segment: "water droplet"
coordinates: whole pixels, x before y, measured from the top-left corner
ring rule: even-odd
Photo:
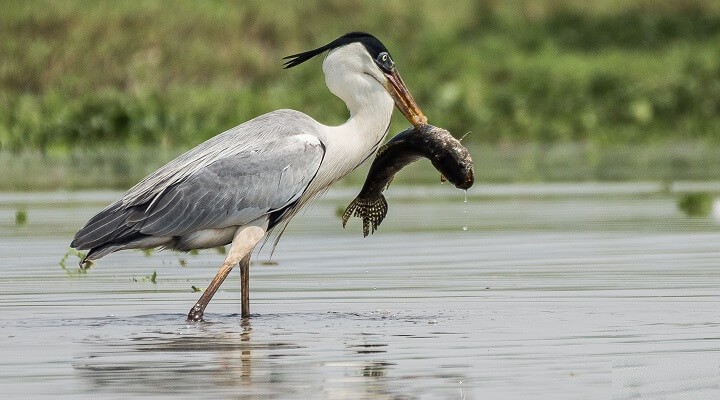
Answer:
[[[462,214],[464,214],[463,219],[466,219],[467,209],[467,204],[468,200],[467,195],[467,190],[464,190],[464,203],[465,205],[463,209]],[[465,224],[462,229],[464,230],[462,231],[467,231],[468,227],[467,224]]]

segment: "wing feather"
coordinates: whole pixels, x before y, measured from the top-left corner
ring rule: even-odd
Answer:
[[[214,137],[175,159],[134,186],[119,200],[96,215],[76,235],[72,247],[86,249],[112,244],[117,247],[118,240],[134,235],[151,236],[180,236],[200,230],[221,228],[246,224],[262,216],[291,205],[303,194],[318,171],[324,156],[324,146],[318,138],[320,125],[302,113],[290,110],[280,110],[257,118]]]
[[[268,213],[288,206],[302,194],[319,168],[324,152],[319,141],[309,143],[303,139],[290,137],[270,143],[267,150],[245,155],[239,155],[218,160],[194,174],[187,179],[167,189],[156,202],[151,213],[136,223],[136,229],[143,234],[158,236],[178,236],[204,229],[243,225]],[[172,198],[171,202],[165,201],[164,197]],[[211,198],[208,193],[217,194]]]

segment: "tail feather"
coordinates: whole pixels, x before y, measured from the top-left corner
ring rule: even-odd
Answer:
[[[90,219],[83,228],[77,232],[70,246],[77,249],[82,250],[93,248],[110,240],[119,233],[125,233],[127,226],[125,227],[126,213],[119,201],[101,211]]]
[[[378,198],[371,199],[355,198],[346,209],[342,217],[343,228],[351,216],[353,216],[361,218],[363,223],[363,236],[366,237],[371,234],[376,230],[387,214],[388,206],[387,202],[384,196],[381,193]]]
[[[81,266],[85,263],[102,257],[112,252],[126,248],[130,244],[148,237],[148,235],[141,233],[136,229],[126,224],[127,217],[131,213],[131,209],[124,209],[120,202],[116,202],[92,217],[84,227],[78,231],[70,245],[70,247],[80,250],[89,250],[87,254],[80,262]]]
[[[142,248],[146,244],[150,247],[157,244],[152,241],[149,235],[146,235],[136,231],[128,231],[127,233],[115,237],[103,243],[90,247],[88,252],[80,262],[81,265],[88,261],[93,261],[113,252],[120,250],[131,248]],[[158,241],[158,243],[162,243],[164,241]],[[137,246],[139,244],[142,246]]]
[[[106,245],[92,248],[80,261],[78,265],[83,266],[87,264],[85,263],[91,262],[115,251],[122,249],[122,245]]]

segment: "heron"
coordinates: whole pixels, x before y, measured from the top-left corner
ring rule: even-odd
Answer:
[[[291,219],[300,209],[374,155],[388,132],[394,105],[414,127],[424,126],[427,120],[405,85],[387,48],[373,35],[362,32],[350,32],[318,48],[284,57],[284,69],[294,67],[326,52],[322,67],[328,89],[345,103],[350,117],[340,126],[327,126],[301,112],[289,109],[276,110],[252,119],[215,136],[179,156],[146,177],[93,217],[77,232],[70,246],[78,250],[89,250],[79,263],[83,265],[119,250],[159,248],[186,251],[229,245],[225,258],[217,273],[187,316],[188,321],[202,321],[207,305],[235,265],[240,265],[241,283],[241,317],[249,318],[249,275],[250,257],[256,245],[277,231],[275,246]]]

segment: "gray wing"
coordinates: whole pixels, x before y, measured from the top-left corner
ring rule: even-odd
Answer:
[[[300,113],[282,110],[258,118],[215,137],[179,157],[146,178],[131,189],[120,199],[93,217],[76,235],[70,246],[80,249],[89,249],[113,243],[127,242],[139,237],[156,236],[177,236],[203,229],[242,225],[265,215],[292,205],[303,193],[316,174],[324,156],[324,147],[313,131],[317,126],[312,120]],[[290,130],[311,134],[288,133]]]
[[[159,195],[170,185],[181,181],[198,172],[209,165],[219,160],[253,152],[259,152],[268,149],[274,141],[284,138],[296,136],[302,133],[317,134],[318,124],[311,118],[304,114],[294,110],[278,110],[255,118],[220,134],[186,152],[151,174],[127,191],[121,200],[125,207],[153,200]]]
[[[298,135],[271,142],[266,150],[254,151],[218,160],[200,170],[181,182],[169,187],[146,208],[135,206],[127,216],[126,223],[142,234],[156,236],[179,236],[204,229],[243,225],[263,216],[291,205],[301,196],[317,172],[324,155],[322,145],[317,138]]]

